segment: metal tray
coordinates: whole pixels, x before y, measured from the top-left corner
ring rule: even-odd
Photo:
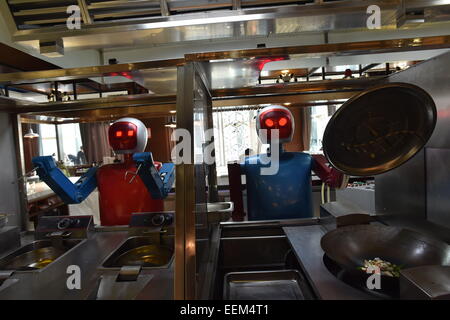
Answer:
[[[277,270],[275,271],[236,272],[229,273],[225,275],[224,286],[224,300],[304,300],[304,296],[299,285],[301,277],[297,270]]]

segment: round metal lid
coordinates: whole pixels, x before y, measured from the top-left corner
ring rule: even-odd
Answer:
[[[346,174],[354,176],[367,176],[380,174],[400,166],[420,151],[430,138],[436,124],[437,115],[435,103],[429,94],[419,87],[404,83],[393,83],[377,86],[365,91],[350,99],[332,116],[325,130],[323,141],[323,148],[325,155],[332,166]]]

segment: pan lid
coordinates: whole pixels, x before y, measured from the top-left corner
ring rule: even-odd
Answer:
[[[330,164],[338,170],[346,174],[354,176],[367,176],[380,174],[396,168],[407,161],[423,148],[431,136],[436,124],[437,115],[435,103],[429,94],[422,89],[414,85],[403,83],[392,83],[374,87],[361,93],[345,102],[332,117],[326,127],[323,139],[323,150]]]

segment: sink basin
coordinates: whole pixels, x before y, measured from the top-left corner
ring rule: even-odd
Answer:
[[[0,270],[31,271],[38,271],[42,270],[57,259],[83,241],[80,239],[67,239],[61,241],[57,246],[50,240],[41,240],[35,241],[20,248],[0,260]]]
[[[155,242],[155,237],[139,236],[131,237],[126,240],[108,257],[106,259],[102,265],[103,268],[121,268],[124,266],[140,266],[145,269],[162,268],[168,268],[173,259],[174,253],[173,246],[174,248],[173,236],[163,237],[159,243]]]

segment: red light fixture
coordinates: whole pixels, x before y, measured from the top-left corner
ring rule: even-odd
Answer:
[[[287,60],[290,58],[287,56],[275,56],[271,57],[266,57],[256,58],[256,63],[257,67],[261,72],[265,65],[265,64],[270,62],[277,61]]]

